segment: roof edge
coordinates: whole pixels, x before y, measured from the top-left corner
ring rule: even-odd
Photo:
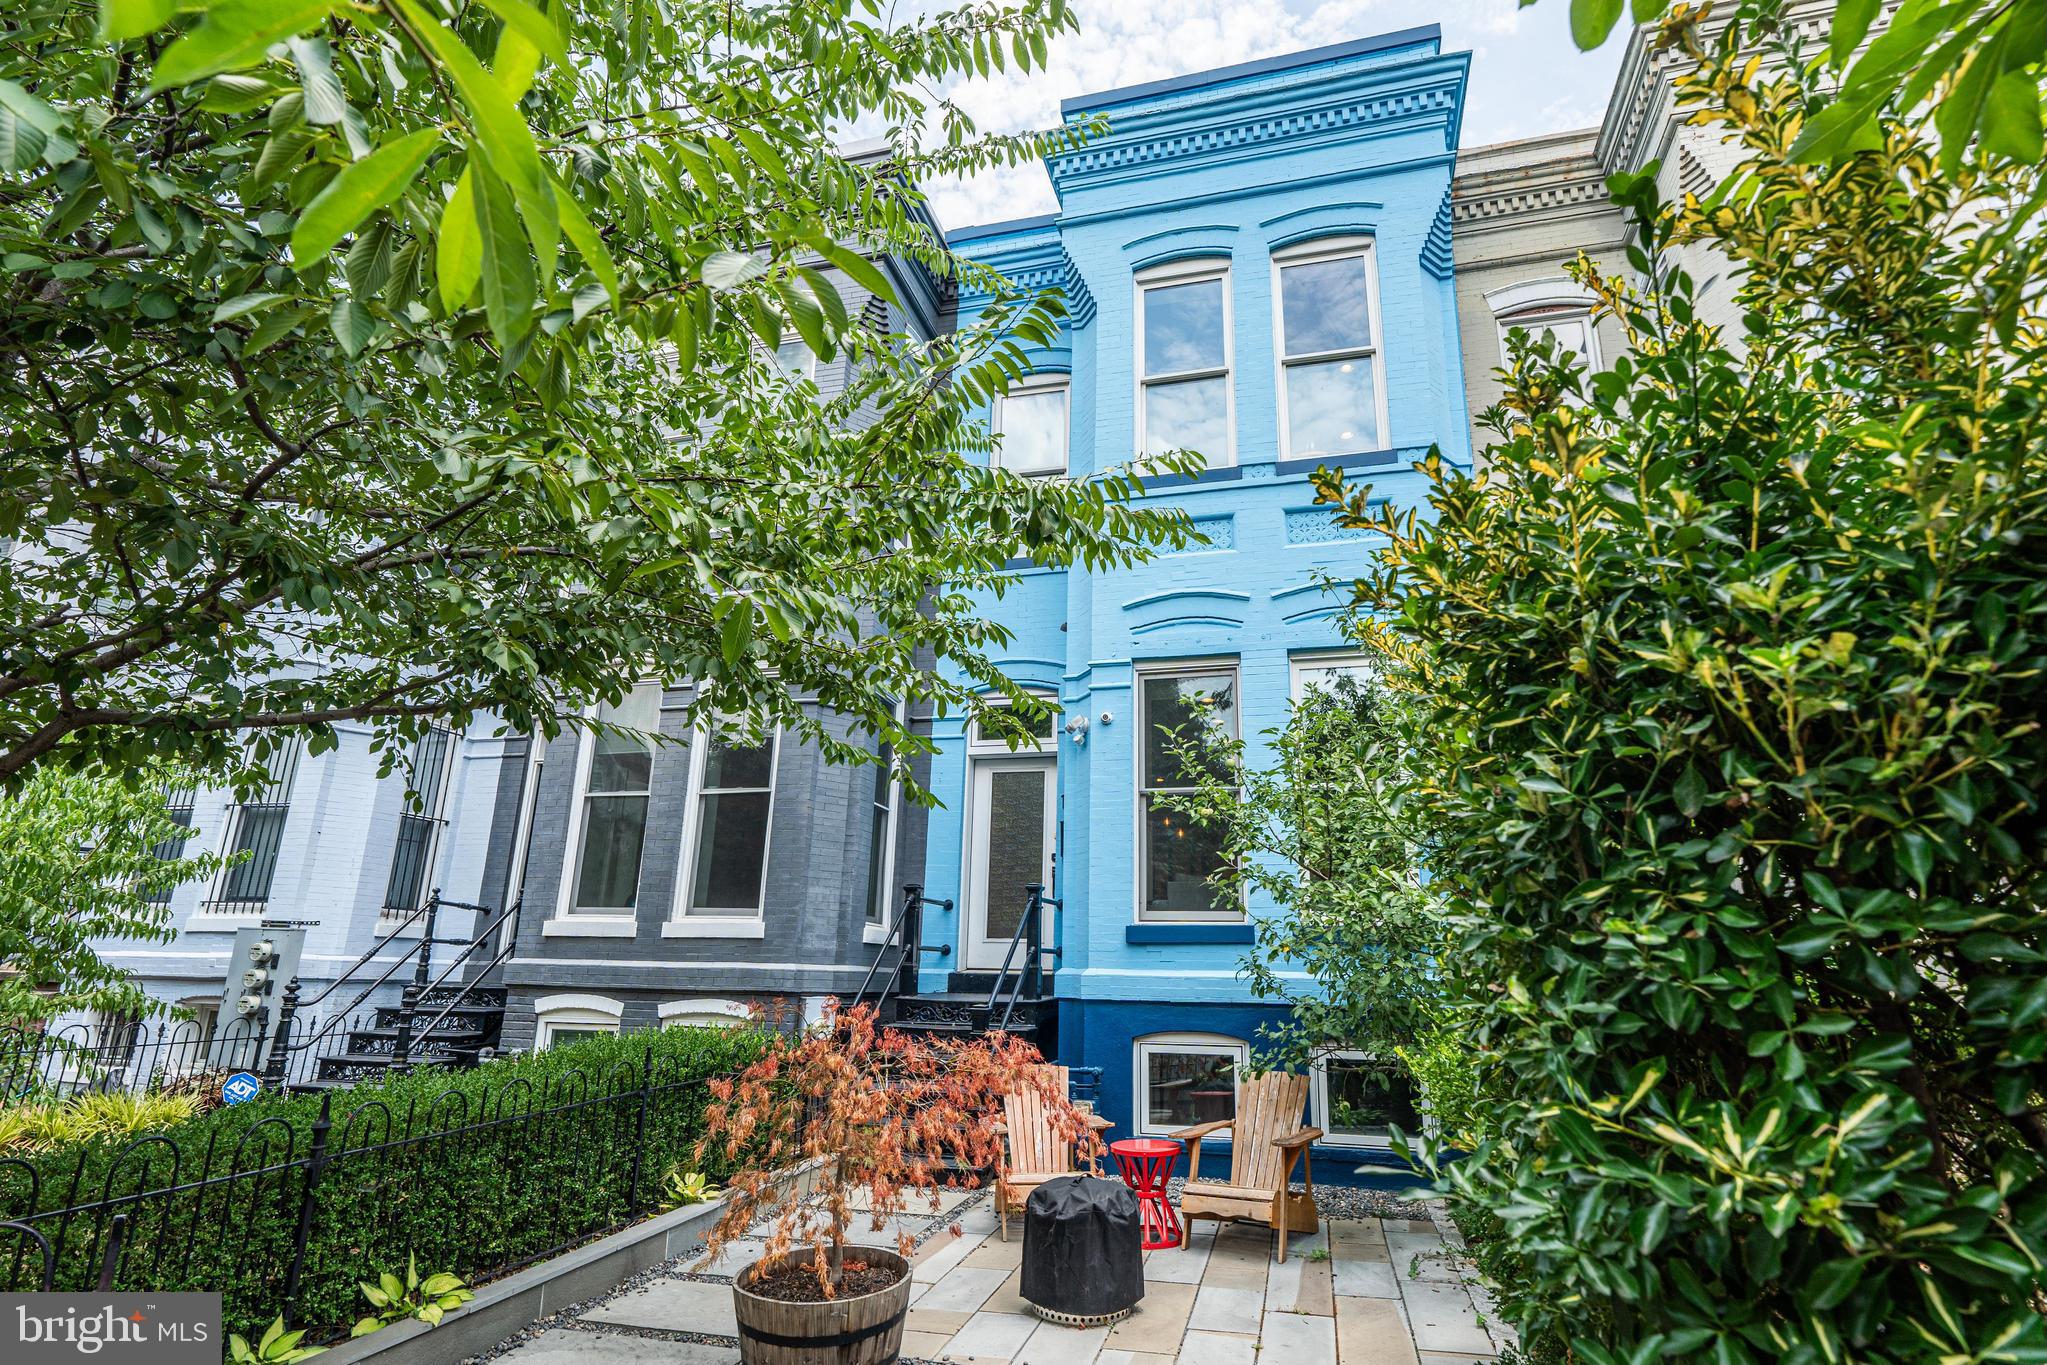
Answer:
[[[1117,104],[1314,65],[1320,63],[1394,49],[1432,40],[1441,45],[1441,25],[1433,23],[1396,31],[1154,81],[1075,96],[1061,101],[1060,114],[1063,119],[1077,112],[1097,110]]]

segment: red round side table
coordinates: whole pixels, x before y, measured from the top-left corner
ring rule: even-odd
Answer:
[[[1109,1145],[1125,1183],[1138,1195],[1143,1249],[1150,1250],[1176,1247],[1182,1244],[1182,1224],[1168,1199],[1167,1188],[1176,1160],[1182,1149],[1179,1142],[1154,1138],[1123,1139]]]

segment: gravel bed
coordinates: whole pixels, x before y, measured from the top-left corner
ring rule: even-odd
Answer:
[[[1389,1192],[1379,1190],[1318,1186],[1314,1190],[1315,1205],[1322,1217],[1334,1219],[1392,1218],[1428,1220],[1431,1216],[1429,1206],[1421,1201],[1401,1198]],[[1174,1177],[1168,1184],[1169,1197],[1177,1207],[1186,1182],[1183,1177]],[[1297,1183],[1292,1187],[1296,1193],[1305,1193],[1304,1184]]]
[[[464,1365],[475,1365],[496,1359],[554,1329],[639,1337],[656,1340],[730,1346],[736,1344],[733,1337],[584,1321],[582,1315],[662,1279],[730,1284],[733,1277],[693,1272],[688,1267],[703,1256],[705,1248],[701,1242],[678,1255],[627,1278],[611,1290],[569,1306],[535,1322],[485,1352],[466,1358]],[[929,1217],[930,1223],[916,1235],[913,1251],[935,1237],[946,1234],[955,1221],[988,1198],[987,1190],[978,1190],[950,1212],[937,1215],[910,1213],[906,1217]],[[906,1357],[906,1365],[920,1365]]]

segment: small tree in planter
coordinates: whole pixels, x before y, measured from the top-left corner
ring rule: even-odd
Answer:
[[[764,1256],[735,1280],[743,1356],[756,1341],[785,1347],[798,1337],[831,1342],[815,1358],[869,1359],[850,1348],[871,1346],[893,1359],[908,1298],[910,1238],[899,1234],[897,1251],[847,1244],[858,1193],[865,1190],[869,1227],[878,1230],[921,1195],[931,1203],[941,1187],[976,1188],[980,1171],[1000,1168],[1002,1097],[1017,1091],[1037,1091],[1058,1136],[1093,1150],[1094,1133],[1030,1045],[1007,1035],[937,1044],[881,1028],[871,1007],[842,1008],[832,1001],[819,1025],[796,1036],[778,1034],[764,1056],[735,1078],[715,1080],[697,1160],[715,1153],[744,1165],[728,1180],[725,1212],[706,1240],[712,1255],[767,1216],[773,1219]]]

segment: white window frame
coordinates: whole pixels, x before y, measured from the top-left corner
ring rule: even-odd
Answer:
[[[636,937],[638,908],[622,911],[613,907],[579,911],[574,904],[580,869],[580,856],[587,830],[586,798],[597,733],[586,726],[578,736],[575,774],[571,791],[569,835],[565,842],[555,915],[542,925],[543,937]],[[665,685],[655,680],[643,680],[634,687],[654,687],[665,697]],[[651,825],[653,790],[650,758],[648,801],[649,829]],[[584,720],[594,720],[601,708],[592,705],[583,711]],[[645,875],[646,832],[643,828],[641,875]],[[659,743],[649,745],[658,755]],[[657,704],[657,724],[661,707]]]
[[[806,361],[800,377],[815,383],[818,361],[818,356],[805,339],[798,333],[791,331],[783,336],[776,350],[769,352],[768,359],[783,374],[792,378],[799,376],[782,364],[779,353],[779,346],[786,346],[793,342],[803,347]]]
[[[1153,1053],[1174,1053],[1229,1057],[1234,1061],[1233,1086],[1241,1093],[1241,1073],[1250,1063],[1250,1045],[1244,1040],[1221,1034],[1193,1032],[1145,1034],[1132,1041],[1133,1071],[1133,1131],[1140,1136],[1168,1136],[1176,1129],[1151,1122],[1148,1083],[1148,1062]],[[1237,1104],[1233,1096],[1232,1118]]]
[[[1062,399],[1061,456],[1058,468],[1024,472],[1022,478],[1050,478],[1065,476],[1071,468],[1071,375],[1053,372],[1033,375],[1013,385],[1007,393],[996,396],[993,402],[992,423],[995,434],[1000,435],[1005,431],[1005,405],[1010,398],[1057,392]],[[998,468],[1005,467],[999,446],[993,453],[993,465]]]
[[[752,1011],[745,1003],[727,998],[699,997],[662,1002],[657,1008],[660,1029],[691,1027],[741,1028],[750,1026],[753,1021]]]
[[[762,939],[766,909],[766,871],[772,857],[775,800],[779,779],[781,728],[778,724],[765,735],[770,749],[767,795],[767,829],[764,833],[757,911],[716,908],[694,911],[689,904],[694,880],[703,798],[706,794],[702,781],[714,733],[709,727],[699,727],[693,740],[677,881],[670,916],[662,928],[663,937],[688,937]],[[751,792],[759,788],[712,788],[713,794],[726,791]]]
[[[1134,296],[1134,459],[1146,460],[1146,391],[1151,385],[1200,379],[1222,379],[1225,393],[1226,450],[1220,453],[1206,452],[1210,468],[1234,467],[1237,461],[1235,386],[1234,381],[1234,309],[1230,258],[1204,257],[1172,262],[1138,272],[1133,280]],[[1158,287],[1201,282],[1212,279],[1221,282],[1222,306],[1223,362],[1221,369],[1178,372],[1164,376],[1149,376],[1145,369],[1146,293]]]
[[[1596,326],[1592,315],[1596,297],[1568,277],[1557,276],[1513,284],[1486,292],[1484,299],[1494,317],[1501,364],[1505,363],[1508,351],[1508,333],[1515,328],[1574,321],[1582,323],[1586,344],[1580,359],[1588,374],[1602,367]]]
[[[896,872],[896,846],[900,831],[901,781],[892,775],[888,778],[885,809],[870,801],[870,810],[883,809],[881,818],[885,823],[881,852],[882,866],[878,883],[879,905],[871,903],[862,908],[863,941],[873,943],[879,943],[885,936],[895,904],[894,883]]]
[[[978,719],[968,716],[965,725],[968,754],[974,756],[1017,756],[1055,753],[1060,728],[1059,712],[1055,710],[1052,719],[1051,733],[1043,738],[1032,737],[1013,750],[1003,738],[982,734]],[[1057,705],[1056,693],[1051,688],[1025,687],[1024,691],[1034,697]],[[1003,709],[1011,709],[1011,704],[1004,700],[996,704]]]
[[[1132,774],[1134,866],[1132,921],[1138,923],[1192,923],[1229,924],[1246,922],[1249,907],[1241,902],[1234,912],[1204,911],[1152,916],[1146,910],[1147,873],[1145,748],[1153,729],[1144,698],[1146,680],[1150,677],[1228,671],[1235,689],[1236,738],[1241,738],[1244,709],[1241,658],[1229,657],[1150,661],[1138,664],[1134,670],[1132,708],[1135,720],[1131,770]]]
[[[1354,1049],[1335,1049],[1318,1056],[1311,1065],[1311,1122],[1323,1131],[1322,1144],[1356,1150],[1391,1150],[1390,1138],[1339,1134],[1332,1121],[1326,1064],[1331,1060],[1372,1062],[1386,1060],[1366,1051]],[[1417,1086],[1416,1101],[1422,1131],[1411,1137],[1435,1132],[1436,1126],[1421,1104],[1421,1097]]]
[[[1376,264],[1376,241],[1367,235],[1315,240],[1276,251],[1271,258],[1272,329],[1280,459],[1293,459],[1288,401],[1287,370],[1292,366],[1362,358],[1372,361],[1374,415],[1380,450],[1391,448],[1384,355],[1381,299]],[[1370,336],[1367,344],[1331,351],[1292,355],[1287,348],[1284,311],[1283,270],[1288,267],[1349,258],[1361,257],[1365,267]]]
[[[1307,678],[1311,674],[1334,668],[1360,667],[1369,672],[1372,661],[1371,656],[1361,651],[1336,650],[1293,654],[1289,658],[1290,700],[1297,705],[1305,698]]]
[[[555,1044],[557,1030],[566,1029],[619,1033],[624,1005],[616,999],[590,994],[557,994],[535,1000],[536,1026],[534,1049],[536,1053],[545,1051]]]

